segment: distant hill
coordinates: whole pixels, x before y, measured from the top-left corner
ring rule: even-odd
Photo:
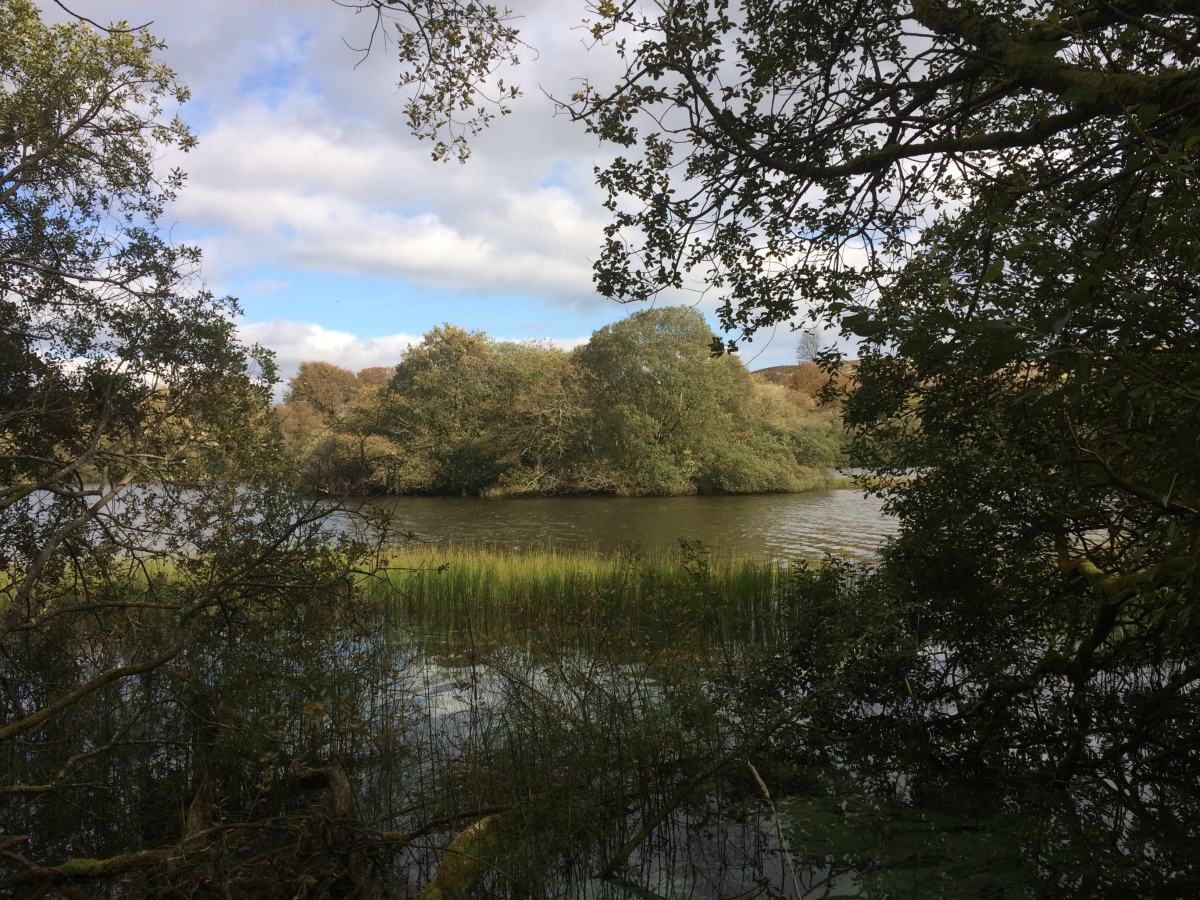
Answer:
[[[778,384],[786,382],[794,373],[802,367],[798,365],[779,365],[751,371],[752,375],[761,380],[770,383]],[[846,359],[841,362],[842,372],[852,373],[858,365],[858,359]]]
[[[796,365],[779,365],[752,371],[752,375],[761,381],[774,384],[787,384],[800,366]]]
[[[782,365],[763,368],[752,372],[752,376],[761,383],[781,386],[809,399],[817,405],[821,405],[821,393],[828,383],[830,376],[824,372],[815,364],[810,362],[804,364]],[[856,360],[847,360],[842,362],[842,367],[834,382],[840,387],[852,387],[848,381],[858,364]]]

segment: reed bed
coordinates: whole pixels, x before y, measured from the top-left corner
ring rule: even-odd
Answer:
[[[734,710],[721,698],[778,628],[777,588],[784,574],[779,566],[760,559],[708,552],[691,543],[669,552],[623,553],[544,547],[521,550],[465,545],[396,550],[363,588],[415,666],[415,708],[426,713],[425,725],[410,730],[416,764],[399,778],[406,796],[382,807],[420,810],[417,820],[439,820],[460,809],[500,809],[505,876],[488,875],[488,890],[499,896],[602,897],[633,894],[679,896],[726,881],[712,896],[735,896],[748,878],[763,878],[770,861],[763,831],[742,818],[757,796],[737,779],[738,767],[706,769],[755,739],[756,713]],[[644,840],[633,854],[622,849],[645,826]],[[610,882],[595,875],[608,867],[620,872]],[[448,842],[457,831],[451,827],[439,839]]]
[[[550,631],[582,650],[594,643],[598,635],[616,635],[633,642],[675,642],[688,634],[745,641],[769,631],[776,617],[775,593],[782,574],[778,564],[743,556],[710,553],[687,543],[676,550],[647,553],[606,553],[596,549],[529,548],[521,551],[468,545],[408,549],[394,552],[365,590],[382,604],[393,623],[452,640],[467,637],[505,640]]]

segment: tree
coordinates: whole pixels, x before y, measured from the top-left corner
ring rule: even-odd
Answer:
[[[306,402],[295,400],[275,409],[285,441],[298,450],[311,485],[335,493],[485,493],[492,494],[761,492],[811,489],[825,482],[820,469],[838,462],[841,444],[830,413],[815,413],[795,392],[759,383],[734,356],[712,357],[710,333],[701,314],[683,307],[647,311],[596,331],[586,345],[569,354],[544,344],[500,342],[447,325],[433,330],[399,363],[387,388],[363,387],[321,437],[302,443]]]
[[[8,583],[7,621],[29,612],[32,590],[73,536],[90,527],[131,482],[146,479],[187,481],[225,463],[212,449],[238,450],[251,473],[264,451],[267,432],[244,428],[261,409],[271,361],[242,347],[233,339],[232,302],[186,289],[197,252],[165,244],[153,229],[154,220],[182,181],[177,171],[160,183],[152,169],[154,154],[164,145],[190,146],[193,140],[181,122],[159,123],[162,99],[184,100],[187,92],[151,56],[158,46],[147,36],[116,31],[103,40],[81,25],[47,30],[30,3],[5,2],[0,53],[5,79],[0,101],[3,221],[0,236],[0,310],[3,316],[4,443],[0,466],[2,501],[6,512],[5,561],[20,566],[21,575]],[[18,509],[30,518],[17,529]]]
[[[376,398],[367,400],[361,396],[386,387],[395,371],[388,367],[367,367],[355,374],[337,365],[319,361],[304,361],[299,366],[296,376],[289,380],[283,403],[273,406],[274,419],[287,448],[298,459],[305,459],[322,437],[320,452],[306,459],[309,476],[326,489],[332,488],[335,481],[340,485],[336,492],[341,493],[352,484],[357,484],[357,476],[347,480],[340,475],[331,482],[327,476],[339,467],[330,428],[352,413],[362,398],[370,408],[379,405]],[[354,414],[355,420],[361,420],[361,414]]]
[[[590,373],[596,423],[591,439],[596,451],[629,480],[628,489],[658,493],[677,493],[692,482],[721,404],[715,392],[715,369],[721,364],[710,356],[711,333],[701,314],[685,307],[644,310],[595,332],[589,342],[576,355]]]
[[[289,402],[276,404],[272,407],[276,425],[286,447],[294,454],[303,454],[316,438],[329,429],[325,417],[307,402],[295,400]]]
[[[1107,167],[1130,176],[1150,162],[1144,158],[1127,171],[1128,153],[1186,142],[1198,75],[1192,66],[1194,15],[1171,4],[968,4],[957,8],[941,3],[746,3],[732,16],[726,4],[665,3],[654,17],[645,19],[633,5],[597,8],[596,37],[629,35],[633,40],[616,45],[628,62],[628,77],[611,92],[585,86],[573,100],[574,115],[602,137],[644,153],[618,161],[600,176],[615,214],[597,276],[601,292],[622,299],[648,298],[695,268],[725,298],[722,319],[728,329],[753,330],[791,317],[801,299],[838,312],[852,295],[871,295],[909,256],[913,238],[942,211],[968,203],[981,186],[1005,183],[1004,167],[1024,158],[1057,159],[1059,171]],[[1016,181],[1009,188],[1035,194],[1054,189],[1052,181]],[[672,171],[683,172],[689,189],[677,191]],[[1081,151],[1070,161],[1054,153],[1068,147]]]
[[[399,84],[410,91],[405,110],[413,134],[434,142],[433,159],[447,161],[452,158],[465,162],[470,154],[469,138],[488,125],[495,115],[508,113],[506,104],[520,95],[519,87],[505,85],[501,77],[491,84],[490,80],[500,67],[519,64],[519,51],[525,46],[513,24],[514,17],[510,9],[462,0],[334,0],[340,5],[368,15],[374,20],[363,52],[369,54],[382,29],[394,28],[402,70]]]
[[[796,360],[799,365],[815,362],[822,348],[821,343],[821,334],[814,328],[808,328],[801,331],[797,346]]]
[[[575,114],[599,135],[641,151],[600,174],[615,215],[597,277],[601,292],[624,299],[648,298],[695,269],[723,296],[722,322],[745,332],[790,318],[802,297],[861,343],[845,414],[858,435],[856,454],[886,479],[881,490],[903,527],[878,576],[902,643],[889,704],[921,704],[934,721],[960,710],[928,746],[1014,782],[1074,785],[1093,777],[1112,779],[1112,808],[1136,808],[1146,790],[1175,798],[1166,828],[1195,829],[1186,793],[1162,759],[1195,773],[1195,728],[1179,726],[1194,704],[1200,487],[1197,207],[1196,151],[1200,122],[1197,15],[1189,5],[1169,3],[914,4],[745,3],[733,15],[725,5],[670,3],[645,20],[630,7],[609,8],[599,34],[629,29],[629,77],[612,92],[580,91]],[[932,668],[921,648],[942,648]],[[1161,813],[1141,810],[1138,829]]]
[[[82,893],[73,883],[123,883],[162,876],[174,885],[212,882],[195,840],[210,847],[216,816],[253,816],[242,789],[257,776],[247,763],[287,744],[284,725],[274,738],[237,716],[255,713],[247,693],[267,698],[274,718],[324,674],[335,684],[340,665],[312,651],[316,639],[336,627],[352,588],[347,562],[359,558],[351,541],[332,541],[324,526],[328,510],[302,500],[282,475],[268,403],[274,372],[270,356],[235,339],[234,302],[194,288],[199,251],[169,244],[155,226],[183,175],[155,170],[165,149],[194,143],[183,123],[163,119],[163,106],[186,100],[186,89],[154,58],[161,45],[144,32],[116,27],[102,34],[80,22],[48,28],[28,0],[0,0],[0,792],[5,796],[0,890],[8,894]],[[258,847],[226,855],[232,880],[251,875],[254,865],[296,850]]]
[[[491,343],[482,332],[468,332],[447,324],[427,332],[421,343],[407,351],[388,386],[383,415],[386,436],[402,448],[402,467],[394,481],[401,490],[476,494],[495,481],[499,465],[499,449],[494,443],[492,426],[508,395],[493,356]]]
[[[386,387],[394,373],[394,368],[381,366],[363,368],[355,376],[360,389],[364,387],[375,387],[379,388]]]
[[[344,368],[327,362],[307,361],[301,363],[296,374],[288,383],[288,389],[285,395],[285,403],[305,402],[322,415],[327,426],[331,425],[347,407],[361,385],[353,372]]]
[[[493,436],[501,450],[503,469],[498,487],[505,492],[547,494],[589,490],[591,470],[587,464],[584,434],[594,414],[588,405],[585,373],[572,355],[546,344],[501,342],[494,345],[494,355],[506,372],[504,380],[511,392],[509,400],[498,410],[493,426]]]
[[[608,471],[605,490],[634,493],[753,492],[799,490],[818,486],[822,474],[807,467],[815,463],[810,454],[799,460],[793,443],[807,427],[794,405],[755,381],[735,356],[712,356],[712,336],[702,314],[685,306],[645,310],[601,329],[573,355],[587,374],[588,406],[592,409],[584,434],[588,453]],[[815,464],[833,464],[833,458]]]

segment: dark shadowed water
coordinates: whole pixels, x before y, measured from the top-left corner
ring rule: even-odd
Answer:
[[[699,541],[711,549],[776,559],[820,556],[827,552],[870,556],[896,528],[895,520],[881,515],[879,501],[848,489],[795,494],[634,498],[598,497],[502,499],[476,498],[388,498],[369,502],[394,513],[398,530],[411,530],[420,540],[461,543],[482,543],[518,549],[537,545],[651,550],[674,547],[681,540]]]

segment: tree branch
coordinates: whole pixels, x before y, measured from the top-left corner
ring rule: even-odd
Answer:
[[[60,0],[53,0],[54,3],[66,13],[79,21],[86,23],[106,33],[113,34],[129,34],[139,32],[149,28],[153,23],[153,19],[140,26],[124,29],[103,26],[93,20],[75,12],[70,9]]]

